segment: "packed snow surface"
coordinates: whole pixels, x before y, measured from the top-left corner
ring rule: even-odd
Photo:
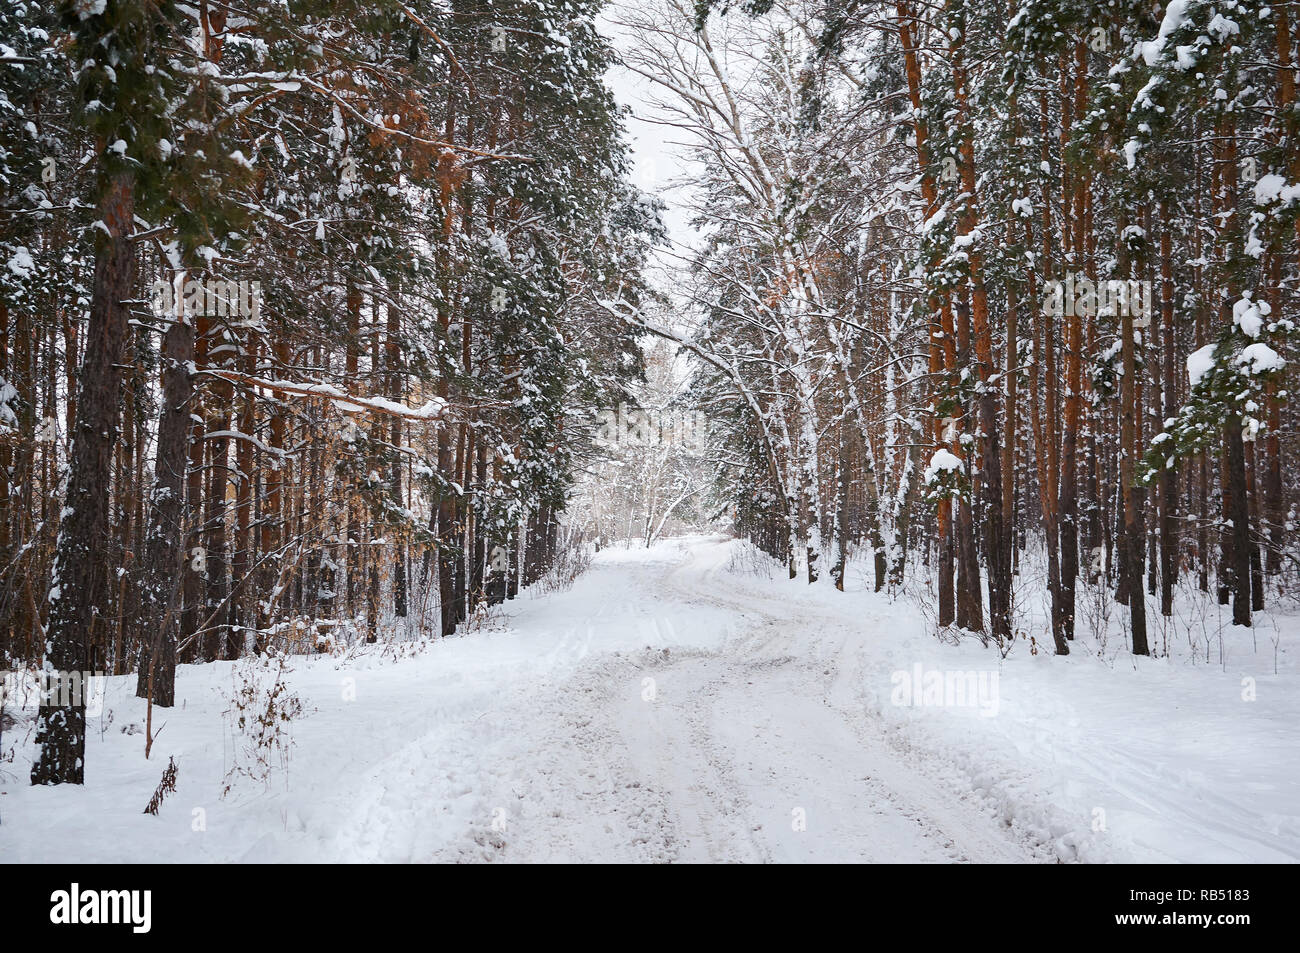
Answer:
[[[155,750],[144,760],[144,703],[133,697],[134,677],[109,678],[102,709],[90,718],[85,787],[30,788],[33,708],[20,708],[0,743],[14,758],[0,762],[0,861],[120,862],[735,861],[1027,862],[1084,861],[1295,861],[1300,858],[1300,701],[1286,637],[1263,629],[1218,631],[1214,657],[1131,658],[1122,644],[1080,645],[1067,659],[1018,643],[1007,657],[974,639],[939,642],[911,602],[865,591],[859,577],[846,593],[783,578],[736,541],[693,536],[646,549],[606,549],[569,591],[515,599],[483,630],[406,649],[291,659],[288,685],[305,707],[289,724],[294,746],[264,781],[237,775],[223,798],[229,770],[245,756],[227,711],[249,661],[180,667],[175,709],[154,711]],[[176,760],[179,784],[154,817],[142,813],[170,757]]]

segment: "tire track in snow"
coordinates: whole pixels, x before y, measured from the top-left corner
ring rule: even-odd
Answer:
[[[359,791],[357,808],[335,842],[366,845],[359,855],[378,859],[459,861],[678,862],[866,861],[875,862],[1029,861],[1034,858],[985,812],[910,766],[859,699],[853,639],[862,635],[828,613],[749,590],[727,589],[719,579],[724,543],[694,542],[683,561],[615,561],[600,567],[589,585],[618,596],[593,602],[572,632],[543,657],[550,674],[532,684],[509,681],[484,695],[479,715],[427,732],[372,768]],[[430,810],[450,811],[463,822],[464,836],[439,843],[420,827]],[[648,641],[711,644],[703,626],[724,627],[720,648],[626,648],[628,632],[649,632]],[[473,766],[472,777],[440,768],[441,762]],[[644,699],[645,678],[654,678],[653,699]]]
[[[693,556],[686,564],[667,568],[655,583],[659,604],[689,603],[733,609],[736,618],[725,648],[716,653],[646,654],[646,667],[616,690],[604,694],[605,707],[589,720],[616,727],[622,742],[607,739],[608,751],[621,774],[638,778],[637,790],[658,800],[656,814],[671,828],[669,860],[725,862],[786,860],[945,861],[1025,861],[1033,858],[977,807],[959,799],[900,762],[860,704],[846,710],[833,704],[850,635],[841,621],[775,600],[717,591],[712,569]],[[807,658],[787,652],[795,632],[805,632],[812,626],[826,632],[808,646],[816,652]],[[639,693],[643,676],[655,678],[655,700],[644,701]],[[808,828],[796,831],[796,812],[802,812]]]

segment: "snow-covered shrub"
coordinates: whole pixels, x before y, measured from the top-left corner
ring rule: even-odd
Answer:
[[[777,561],[749,540],[741,539],[732,547],[726,569],[730,573],[772,578],[777,574],[777,570],[782,568]]]
[[[569,590],[574,583],[590,566],[593,557],[592,548],[587,544],[579,544],[559,548],[549,567],[533,587],[534,594],[541,595]]]
[[[288,687],[287,677],[291,672],[287,653],[273,653],[250,658],[236,666],[233,672],[234,688],[229,707],[224,713],[231,741],[230,760],[222,795],[227,795],[240,776],[269,785],[275,770],[286,770],[292,745],[292,721],[304,713],[305,709],[299,696]]]

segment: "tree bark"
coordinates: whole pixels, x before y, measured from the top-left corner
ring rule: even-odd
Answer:
[[[144,631],[147,642],[141,649],[136,694],[163,708],[173,706],[176,660],[176,628],[183,558],[185,477],[188,458],[193,382],[189,371],[194,353],[194,327],[179,321],[170,326],[162,339],[162,405],[160,409],[142,594]]]
[[[131,297],[135,268],[134,250],[130,238],[134,225],[135,184],[133,175],[118,172],[108,182],[98,210],[106,232],[97,246],[87,343],[81,368],[77,423],[72,439],[69,482],[59,533],[49,595],[50,613],[44,649],[45,669],[51,682],[39,711],[35,738],[41,749],[31,771],[32,784],[84,783],[85,699],[72,683],[85,671],[88,637],[100,608],[93,600],[105,590],[104,577],[108,568],[99,550],[107,535],[111,464],[117,429],[121,376],[119,362],[128,326],[129,309],[125,302]]]

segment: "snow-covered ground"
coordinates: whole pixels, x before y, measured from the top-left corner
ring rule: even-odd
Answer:
[[[911,603],[864,591],[842,593],[758,572],[741,543],[697,536],[644,550],[606,549],[570,591],[514,600],[486,629],[447,640],[351,655],[292,659],[286,682],[305,710],[285,725],[294,742],[284,763],[272,752],[266,781],[230,771],[255,763],[246,741],[233,731],[233,700],[241,684],[269,685],[275,671],[249,661],[181,667],[174,710],[154,712],[157,737],[150,761],[144,758],[144,703],[132,696],[133,678],[109,679],[102,711],[90,719],[85,787],[32,788],[25,782],[32,754],[30,707],[4,735],[0,777],[0,861],[1088,861],[1294,861],[1300,859],[1300,697],[1287,639],[1255,648],[1259,633],[1228,632],[1221,660],[1132,659],[1115,647],[1055,658],[1018,644],[1007,658],[973,641],[941,644]],[[178,766],[177,786],[154,817],[142,813],[170,756]],[[919,674],[921,691],[911,700],[904,691]],[[949,696],[933,687],[947,675]]]

